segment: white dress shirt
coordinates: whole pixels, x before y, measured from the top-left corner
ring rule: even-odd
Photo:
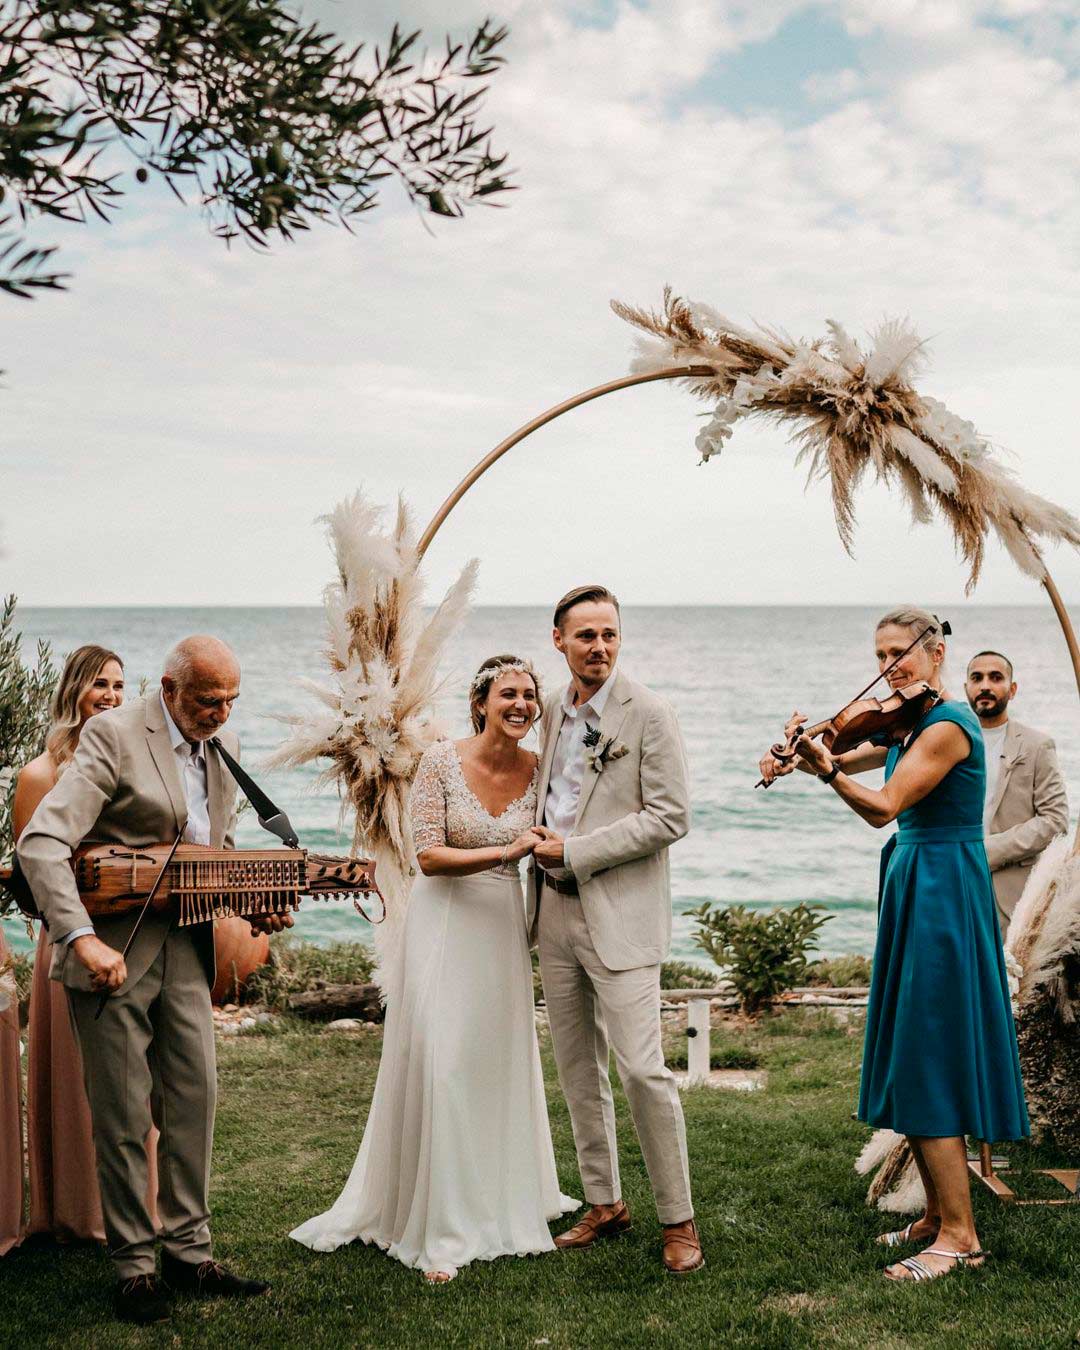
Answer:
[[[1008,727],[1007,722],[998,727],[982,729],[985,752],[985,764],[984,833],[989,835],[993,803],[1000,776],[1001,766],[1004,753],[1004,745]]]
[[[159,694],[167,728],[177,761],[188,811],[188,817],[184,832],[184,842],[209,846],[210,842],[210,827],[207,772],[205,750],[203,742],[189,743],[177,727],[161,694]]]
[[[552,759],[544,813],[544,824],[565,839],[571,835],[576,821],[579,797],[586,766],[586,747],[584,737],[589,730],[599,730],[601,719],[616,676],[613,671],[607,681],[582,705],[574,703],[574,687],[572,683],[566,689],[562,703],[563,718]],[[569,867],[547,869],[555,878],[568,878],[574,875]]]
[[[173,720],[163,697],[158,693],[174,753],[177,758],[181,781],[188,810],[188,817],[184,832],[185,842],[210,845],[210,823],[205,750],[202,743],[191,744],[184,737]],[[92,925],[73,929],[62,941],[66,947],[77,938],[95,933]]]

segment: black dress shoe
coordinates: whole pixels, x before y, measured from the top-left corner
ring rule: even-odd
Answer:
[[[119,1320],[145,1325],[169,1321],[172,1309],[168,1294],[155,1275],[142,1275],[119,1280],[114,1295],[114,1310]]]
[[[184,1262],[166,1252],[162,1256],[162,1278],[173,1291],[200,1297],[218,1297],[235,1298],[265,1295],[271,1287],[266,1282],[248,1279],[234,1275],[212,1259],[198,1263]]]

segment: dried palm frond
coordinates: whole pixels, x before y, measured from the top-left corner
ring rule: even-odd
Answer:
[[[889,1129],[877,1129],[864,1147],[855,1163],[855,1171],[862,1176],[874,1171],[865,1202],[884,1211],[904,1213],[917,1212],[925,1208],[925,1192],[910,1145],[905,1137]]]
[[[699,397],[715,405],[713,419],[696,438],[704,462],[720,450],[739,419],[759,415],[787,426],[812,479],[829,478],[836,522],[844,547],[851,551],[855,521],[854,495],[865,474],[901,486],[915,520],[924,524],[935,507],[950,524],[957,547],[969,570],[968,591],[975,586],[983,562],[987,537],[992,530],[1022,570],[1041,581],[1046,574],[1037,539],[1080,545],[1080,522],[1066,510],[1023,489],[1008,470],[995,459],[988,440],[937,400],[918,394],[913,382],[924,357],[924,344],[906,319],[883,322],[865,349],[833,320],[826,336],[806,343],[767,327],[742,328],[706,305],[685,301],[667,288],[659,314],[613,301],[614,312],[646,334],[631,369],[640,374],[679,364],[711,367],[712,374],[688,376],[685,383]]]
[[[1005,951],[1020,965],[1021,973],[1017,1003],[1021,1014],[1027,1005],[1040,998],[1049,998],[1064,1021],[1073,1021],[1074,1014],[1064,986],[1064,967],[1066,960],[1080,956],[1080,854],[1071,854],[1070,839],[1063,834],[1050,843],[1033,868],[1009,924]]]
[[[438,662],[448,638],[465,615],[476,579],[477,563],[471,560],[432,615],[425,617],[414,526],[403,500],[389,531],[383,527],[383,511],[358,492],[323,517],[339,575],[324,591],[330,682],[298,681],[317,700],[310,712],[284,718],[292,731],[270,760],[272,766],[295,766],[322,761],[318,783],[336,785],[345,808],[354,812],[354,849],[376,858],[379,882],[387,901],[387,920],[375,930],[380,966],[376,976],[385,995],[393,982],[409,888],[415,862],[407,811],[410,786],[422,753],[440,735],[433,709],[440,686]]]

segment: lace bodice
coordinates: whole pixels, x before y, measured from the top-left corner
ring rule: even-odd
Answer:
[[[442,845],[458,848],[502,847],[535,823],[538,776],[536,769],[525,792],[496,817],[486,811],[466,782],[457,750],[452,740],[444,740],[430,747],[421,759],[412,788],[410,804],[414,846],[418,853],[425,849]],[[510,863],[494,870],[517,875],[517,863]]]

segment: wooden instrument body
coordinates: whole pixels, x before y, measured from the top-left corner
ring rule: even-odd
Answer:
[[[152,911],[176,911],[181,926],[224,917],[248,917],[296,911],[303,893],[325,898],[344,898],[376,892],[374,864],[365,859],[321,857],[300,849],[235,850],[180,843],[176,849],[151,904]],[[71,860],[80,897],[91,918],[111,917],[143,906],[165,865],[172,845],[160,844],[139,848],[111,843],[80,846]]]
[[[914,728],[939,699],[939,692],[923,680],[895,690],[884,699],[869,697],[855,700],[830,719],[821,733],[822,742],[832,755],[838,756],[876,737],[886,736],[893,742],[902,741]]]

